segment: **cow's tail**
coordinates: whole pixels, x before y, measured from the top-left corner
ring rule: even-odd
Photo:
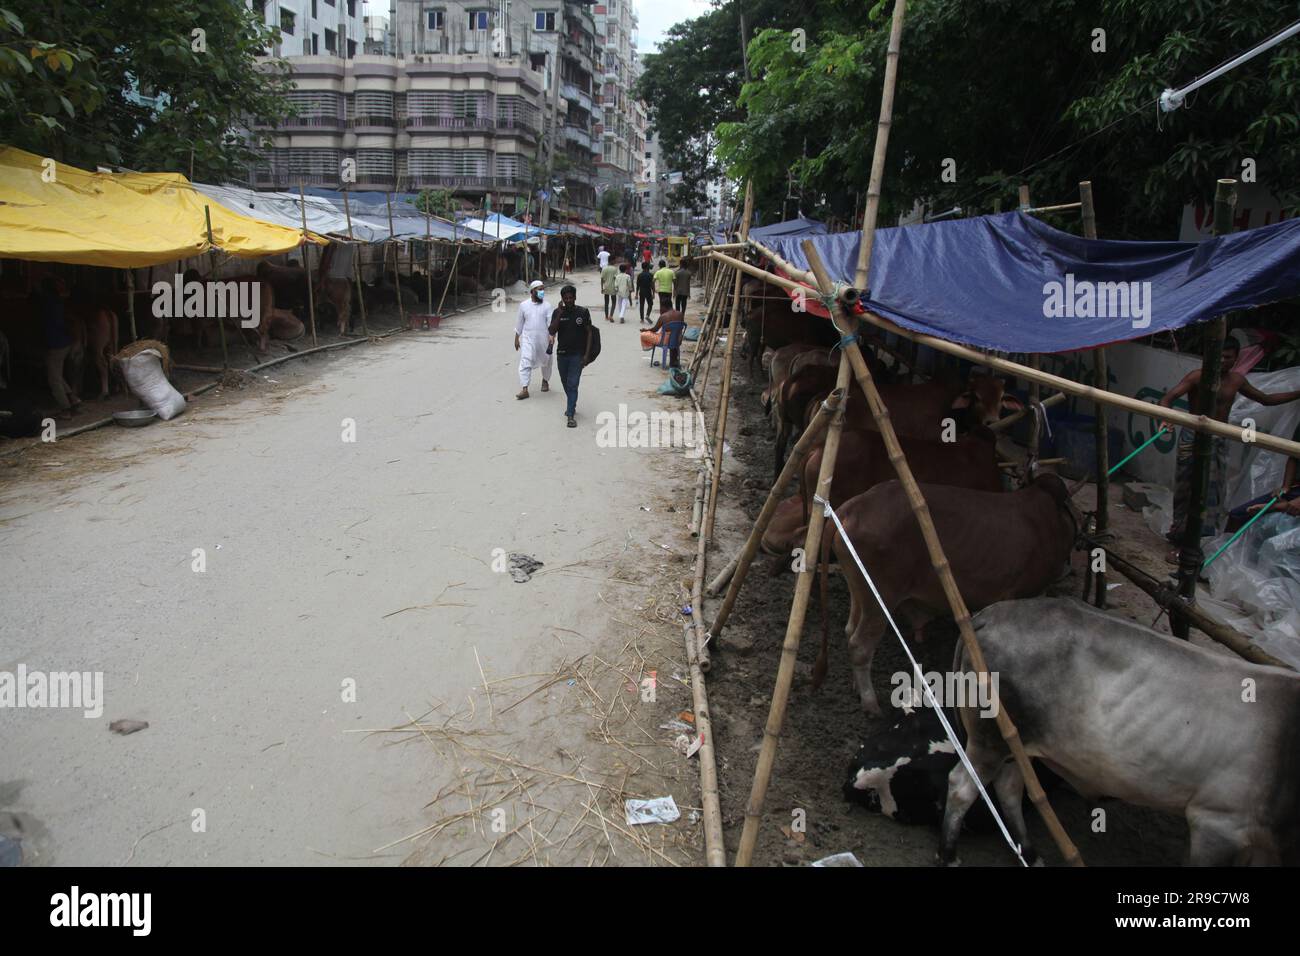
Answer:
[[[816,572],[819,578],[819,596],[822,638],[821,645],[813,670],[812,687],[814,691],[818,690],[824,682],[828,667],[829,630],[828,623],[828,587],[827,583],[829,550],[834,537],[838,532],[834,525],[824,525]]]

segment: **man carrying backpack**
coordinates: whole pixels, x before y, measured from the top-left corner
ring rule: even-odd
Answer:
[[[576,287],[567,284],[561,290],[561,304],[553,313],[548,332],[555,339],[557,365],[567,400],[565,414],[568,428],[576,427],[575,417],[579,383],[584,365],[594,357],[594,349],[592,320],[588,309],[576,305]]]

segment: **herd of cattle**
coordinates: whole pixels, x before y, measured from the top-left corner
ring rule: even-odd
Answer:
[[[997,455],[995,422],[1023,407],[998,378],[976,371],[963,381],[897,382],[864,340],[863,350],[914,476],[919,483],[959,590],[972,613],[990,672],[998,676],[998,698],[1016,723],[1027,754],[1087,798],[1113,798],[1184,815],[1190,828],[1190,862],[1211,865],[1300,862],[1300,675],[1196,647],[1074,600],[1040,596],[1066,575],[1084,522],[1059,476],[1047,473],[1024,474],[1017,488]],[[862,393],[852,382],[829,497],[845,533],[827,521],[820,560],[824,615],[826,563],[832,550],[851,596],[846,628],[854,685],[864,711],[883,717],[871,677],[872,659],[893,618],[905,635],[949,614],[948,604],[906,495]],[[978,790],[932,716],[904,710],[865,742],[849,769],[844,795],[901,822],[942,823],[941,862],[955,863],[957,838]],[[835,385],[838,337],[828,322],[793,310],[783,291],[755,280],[745,283],[745,351],[753,366],[769,370],[763,401],[775,431],[774,475],[780,476],[788,445],[806,426]],[[1024,782],[995,724],[972,700],[951,709],[973,765],[1029,859],[1033,856],[1022,812]],[[796,493],[782,501],[761,542],[781,570],[804,543],[823,451],[817,445],[802,464]],[[972,667],[959,641],[952,671],[969,674]],[[826,625],[813,686],[826,674]],[[852,551],[870,573],[879,601],[858,569]]]

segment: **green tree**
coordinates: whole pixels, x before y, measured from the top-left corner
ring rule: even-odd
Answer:
[[[19,100],[24,108],[0,113],[0,140],[83,167],[107,162],[137,169],[179,171],[204,180],[241,179],[263,142],[249,126],[255,116],[274,125],[289,114],[287,68],[283,60],[256,61],[279,39],[279,31],[262,23],[261,7],[255,12],[242,3],[176,0],[163,4],[142,0],[4,0],[9,16],[3,16],[6,55],[0,58],[0,97]],[[50,75],[28,74],[12,56],[27,44],[46,44],[67,54],[71,67],[59,59],[59,70],[47,65]],[[46,121],[52,103],[58,103],[57,124]],[[140,93],[157,99],[143,102]]]

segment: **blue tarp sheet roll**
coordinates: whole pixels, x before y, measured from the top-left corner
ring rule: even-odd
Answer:
[[[1300,295],[1300,218],[1196,243],[1089,240],[1053,228],[1019,211],[967,219],[877,230],[872,256],[867,307],[906,328],[959,343],[1010,352],[1053,353],[1137,338],[1207,320],[1228,312]],[[851,285],[856,269],[860,232],[816,236],[811,239],[834,280]],[[808,268],[799,238],[775,238],[763,243],[800,268]]]
[[[752,227],[749,231],[749,236],[757,241],[767,245],[769,239],[798,237],[805,238],[812,236],[828,234],[828,229],[823,223],[800,216],[791,220],[769,224],[765,226]]]

